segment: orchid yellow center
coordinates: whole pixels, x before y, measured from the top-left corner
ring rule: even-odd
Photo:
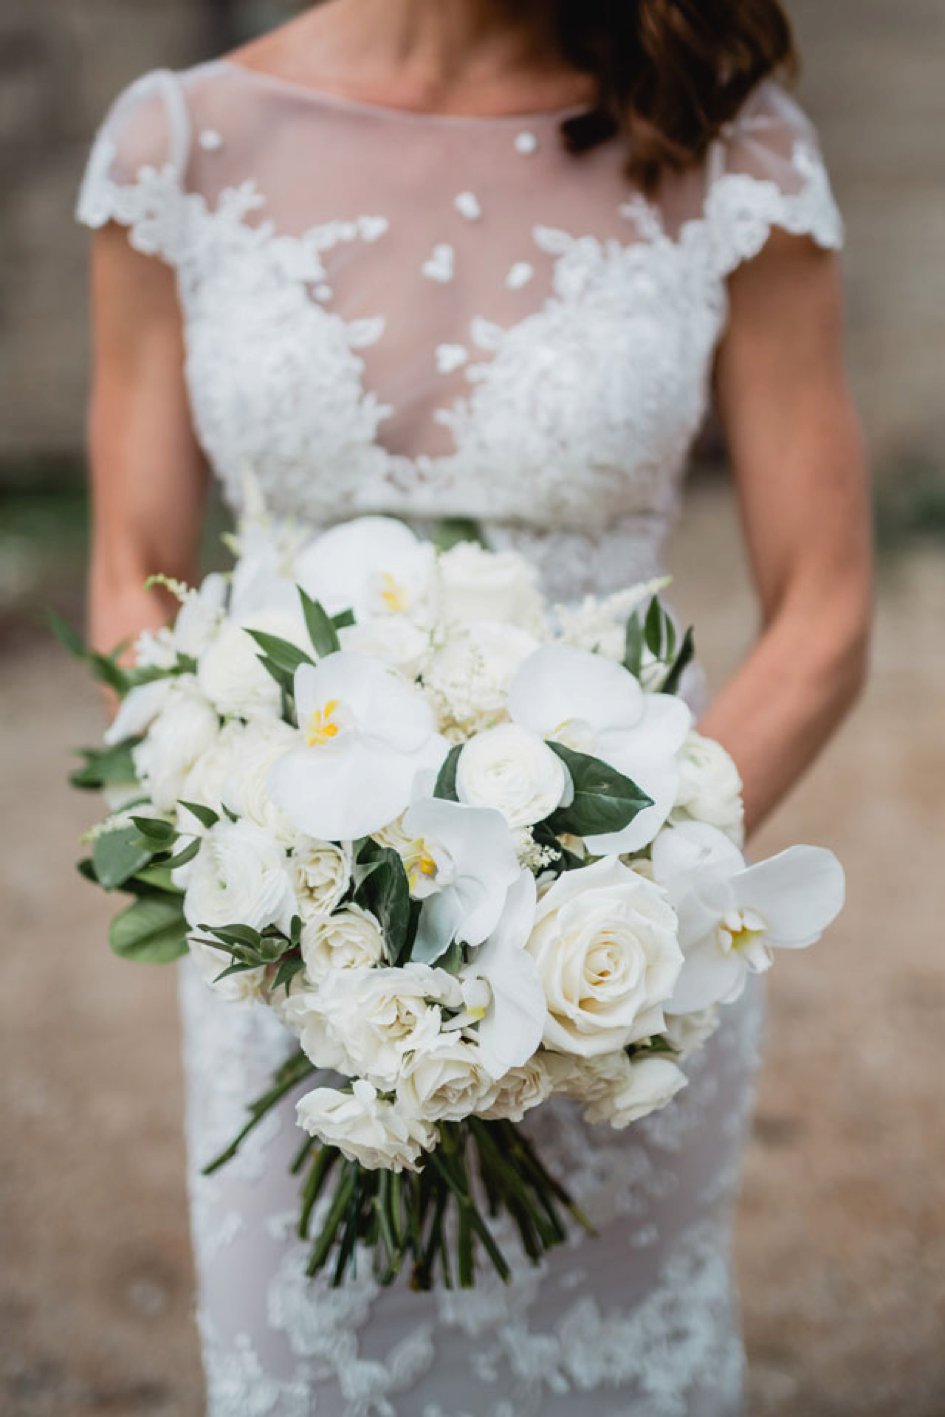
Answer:
[[[717,930],[718,942],[724,953],[734,952],[744,954],[750,953],[756,943],[766,935],[766,924],[754,911],[729,911],[720,923]]]
[[[337,738],[341,730],[341,726],[335,717],[340,707],[340,701],[332,698],[313,711],[309,717],[306,734],[306,744],[312,748],[322,746]]]
[[[437,874],[437,862],[422,837],[410,843],[405,856],[405,865],[409,881],[412,887],[416,886],[421,878],[431,879]]]
[[[392,573],[386,572],[381,575],[382,587],[380,597],[386,608],[394,613],[402,613],[407,609],[408,601],[406,590],[396,579]]]

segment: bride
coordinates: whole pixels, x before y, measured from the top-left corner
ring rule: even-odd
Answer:
[[[704,732],[724,742],[741,769],[750,832],[804,771],[850,705],[863,677],[871,591],[863,453],[842,367],[838,215],[810,124],[776,81],[792,60],[788,26],[777,0],[331,0],[221,60],[141,78],[116,101],[91,156],[78,213],[94,229],[95,374],[90,437],[96,510],[91,585],[93,639],[105,648],[167,618],[165,592],[144,587],[151,571],[193,578],[208,467],[237,513],[250,470],[272,509],[321,524],[372,511],[428,525],[445,516],[480,520],[492,545],[526,551],[559,601],[659,574],[688,451],[713,397],[727,438],[760,609],[760,633],[744,664],[707,709],[692,678]],[[566,1098],[532,1114],[532,1132],[597,1226],[535,1270],[521,1260],[508,1287],[485,1274],[473,1293],[378,1291],[366,1270],[340,1290],[303,1278],[305,1247],[293,1237],[296,1197],[285,1167],[297,1144],[291,1098],[232,1165],[210,1179],[199,1168],[228,1141],[287,1050],[286,1034],[266,1009],[220,1003],[184,961],[180,978],[186,1056],[192,1226],[210,1417],[733,1417],[742,1410],[743,1358],[730,1270],[729,1229],[757,1053],[761,995],[751,987],[690,1065],[691,1086],[664,1111],[620,1134],[584,1125]]]

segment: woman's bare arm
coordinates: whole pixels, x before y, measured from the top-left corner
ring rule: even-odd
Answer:
[[[760,256],[735,272],[730,283],[731,317],[717,363],[717,402],[727,436],[752,574],[759,598],[762,626],[754,649],[711,706],[700,728],[726,745],[741,770],[745,788],[747,829],[751,832],[778,803],[819,752],[857,696],[866,673],[872,597],[871,523],[863,444],[846,381],[842,350],[842,297],[838,261],[806,240],[776,231]]]
[[[183,337],[174,274],[165,264],[132,250],[122,229],[111,225],[95,235],[92,254],[93,382],[89,421],[89,443],[93,505],[89,602],[90,638],[95,647],[108,651],[143,630],[164,624],[173,610],[164,591],[146,591],[145,580],[156,571],[191,581],[195,575],[206,480],[205,463],[194,438],[184,379]]]

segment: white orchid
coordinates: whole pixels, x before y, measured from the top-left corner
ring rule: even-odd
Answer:
[[[679,780],[676,756],[690,729],[693,715],[686,704],[676,696],[644,693],[634,676],[623,666],[600,655],[562,644],[543,645],[522,665],[510,684],[508,707],[513,721],[535,734],[604,761],[636,783],[654,801],[621,830],[587,837],[588,848],[596,856],[639,851],[652,840],[674,806]]]
[[[469,945],[479,945],[496,929],[510,888],[520,875],[515,841],[505,820],[497,811],[466,806],[455,802],[429,798],[413,802],[402,820],[408,843],[402,853],[413,897],[423,901],[413,958],[428,961],[438,959],[456,938]]]
[[[429,542],[422,541],[402,522],[392,517],[366,516],[330,528],[300,553],[296,560],[296,577],[309,595],[320,601],[330,615],[351,609],[359,620],[402,614],[424,622],[429,619],[435,583],[435,550]]]
[[[299,725],[296,743],[269,771],[269,790],[273,801],[299,830],[310,836],[334,841],[349,840],[372,833],[392,822],[408,805],[417,771],[437,767],[448,747],[436,732],[433,714],[423,695],[392,668],[370,659],[341,651],[325,657],[317,666],[302,665],[296,673],[294,686]]]
[[[734,1001],[742,992],[749,972],[761,972],[770,968],[772,948],[800,949],[814,943],[842,909],[844,898],[844,873],[832,851],[799,844],[765,861],[749,866],[739,850],[718,828],[688,821],[662,831],[652,846],[654,877],[664,885],[677,910],[685,962],[667,1011],[679,1015]]]

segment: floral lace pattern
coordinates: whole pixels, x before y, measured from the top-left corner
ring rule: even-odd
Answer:
[[[535,560],[553,597],[571,601],[659,574],[688,450],[705,413],[712,360],[727,319],[727,274],[760,251],[773,225],[838,247],[843,232],[810,124],[778,88],[763,84],[715,145],[704,168],[649,200],[626,191],[619,143],[576,160],[561,151],[554,120],[436,120],[329,100],[217,63],[143,78],[116,103],[91,154],[78,214],[91,227],[120,222],[139,251],[165,260],[176,272],[186,342],[186,377],[196,433],[234,506],[252,468],[275,512],[324,523],[367,511],[401,515],[421,526],[448,515],[483,520],[494,546],[514,546]],[[287,1034],[265,1009],[220,1002],[186,960],[179,969],[188,1098],[189,1189],[210,1417],[665,1417],[738,1417],[743,1361],[728,1260],[730,1216],[755,1069],[762,1004],[756,981],[691,1064],[691,1085],[663,1111],[622,1133],[587,1125],[563,1098],[528,1117],[537,1142],[596,1224],[534,1270],[521,1258],[507,1287],[485,1271],[475,1292],[378,1290],[367,1265],[340,1291],[306,1279],[290,1162],[299,1144],[291,1097],[251,1137],[236,1160],[209,1178],[200,1169],[229,1142],[290,1046]]]

